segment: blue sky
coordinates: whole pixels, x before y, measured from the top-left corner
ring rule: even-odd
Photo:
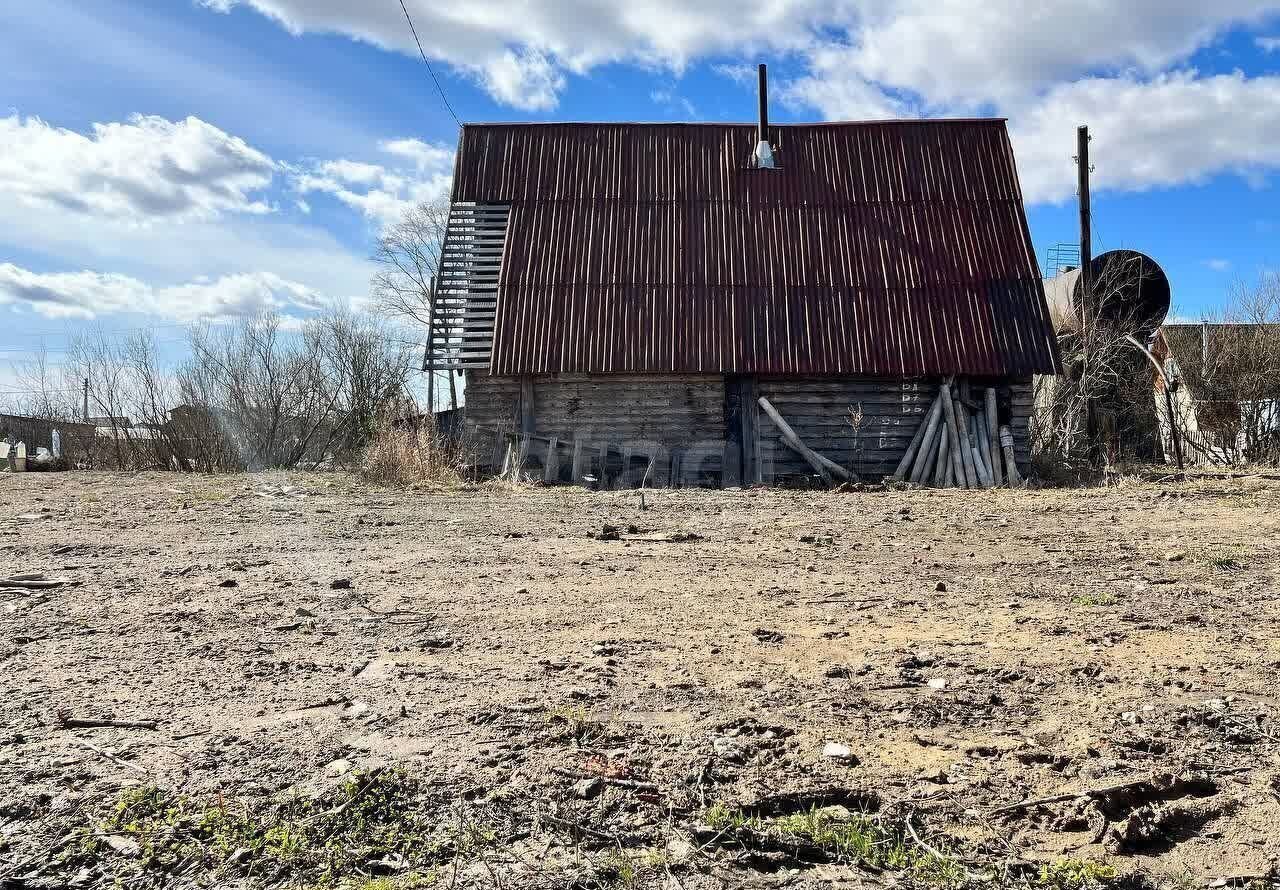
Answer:
[[[367,294],[372,240],[405,206],[446,189],[457,127],[427,77],[397,0],[15,0],[0,6],[0,389],[19,389],[14,366],[43,342],[54,362],[70,336],[92,324],[114,331],[150,326],[176,355],[186,323],[269,307],[299,318],[330,302],[360,303]],[[444,5],[410,0],[409,8],[451,104],[463,120],[750,120],[754,114],[753,63],[769,61],[775,121],[995,114],[1009,117],[1037,250],[1075,238],[1074,127],[1089,122],[1094,132],[1096,250],[1132,247],[1153,255],[1169,272],[1179,312],[1192,317],[1218,306],[1230,284],[1278,264],[1275,178],[1280,162],[1280,1],[1129,0],[1122,3],[995,0],[706,1],[695,7],[673,0],[635,0],[625,5],[539,0]]]

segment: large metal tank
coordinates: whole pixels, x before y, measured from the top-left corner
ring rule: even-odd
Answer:
[[[1149,338],[1164,321],[1171,306],[1171,293],[1168,279],[1162,268],[1151,258],[1137,251],[1115,250],[1097,256],[1091,263],[1093,299],[1089,308],[1099,322],[1119,328],[1143,341]],[[1079,331],[1086,306],[1079,268],[1046,280],[1044,284],[1052,321],[1058,333]]]

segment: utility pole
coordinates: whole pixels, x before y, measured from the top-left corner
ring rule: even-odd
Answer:
[[[1083,369],[1081,381],[1088,381],[1091,373],[1091,338],[1093,334],[1093,318],[1095,303],[1093,291],[1091,232],[1089,133],[1087,125],[1080,125],[1077,130],[1077,153],[1080,236],[1080,272],[1079,279]],[[1086,405],[1086,427],[1090,451],[1097,460],[1105,451],[1099,447],[1099,420],[1094,399],[1089,399]]]
[[[1092,286],[1092,269],[1090,187],[1089,132],[1087,125],[1080,125],[1077,131],[1077,151],[1080,228],[1080,285],[1085,304],[1088,305]]]
[[[432,275],[429,280],[429,308],[427,340],[424,364],[424,369],[429,368],[427,386],[428,413],[431,418],[433,430],[435,418],[435,387],[436,371],[434,361],[434,338],[436,322],[436,311],[437,283],[436,275]]]
[[[85,376],[83,383],[83,397],[82,420],[86,425],[89,421],[89,377]]]

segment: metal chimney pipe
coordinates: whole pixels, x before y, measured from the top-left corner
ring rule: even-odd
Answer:
[[[767,85],[767,73],[766,64],[758,64],[758,83],[759,119],[758,142],[769,142],[768,102]]]
[[[755,155],[756,166],[760,168],[772,169],[776,166],[771,143],[769,137],[767,81],[766,64],[758,64],[759,119],[758,130],[758,139]]]

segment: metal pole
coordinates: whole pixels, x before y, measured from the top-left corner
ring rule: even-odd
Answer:
[[[1087,126],[1081,125],[1077,132],[1077,144],[1078,182],[1080,225],[1080,278],[1082,294],[1086,301],[1091,296],[1092,278],[1091,263],[1092,259],[1091,240],[1090,177],[1089,143],[1090,139]]]
[[[769,142],[768,133],[769,126],[768,117],[767,86],[766,64],[758,64],[758,81],[759,125],[758,142]]]

